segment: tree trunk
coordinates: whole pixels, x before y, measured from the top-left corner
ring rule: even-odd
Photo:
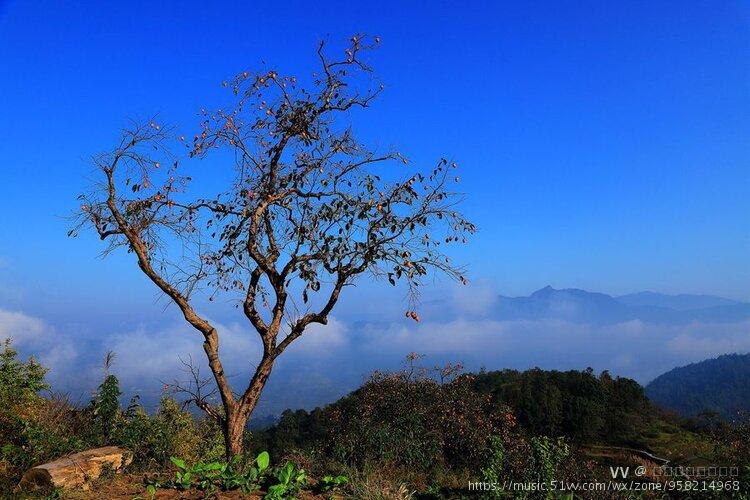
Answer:
[[[227,413],[227,418],[224,423],[224,428],[225,450],[227,461],[231,461],[232,457],[243,455],[243,443],[244,433],[249,414],[242,412],[238,407]]]
[[[249,397],[245,398],[225,409],[227,416],[223,423],[223,430],[225,442],[225,450],[227,461],[229,461],[236,456],[242,456],[244,449],[244,444],[243,439],[247,423],[256,406],[270,370],[262,366],[262,376],[254,378],[255,382],[252,386],[254,390],[250,392]]]
[[[258,366],[254,375],[247,389],[243,395],[237,402],[225,403],[224,406],[226,417],[223,423],[223,430],[225,441],[225,451],[228,462],[234,457],[243,455],[243,438],[246,425],[259,400],[263,390],[272,370],[275,356],[269,355],[267,350]]]

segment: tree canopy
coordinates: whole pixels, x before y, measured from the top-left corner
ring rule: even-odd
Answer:
[[[109,243],[106,252],[122,247],[136,254],[141,271],[180,308],[187,322],[205,336],[204,348],[224,406],[224,416],[200,400],[199,405],[220,420],[229,419],[242,426],[254,407],[275,360],[312,323],[325,324],[343,289],[363,274],[407,284],[410,302],[405,315],[419,321],[413,305],[423,278],[433,270],[465,282],[461,268],[452,264],[443,246],[464,241],[476,228],[455,209],[462,197],[455,189],[455,163],[442,158],[427,172],[402,173],[407,158],[395,151],[374,151],[357,140],[352,128],[343,122],[350,112],[367,108],[382,90],[362,55],[377,46],[380,39],[353,36],[341,57],[329,57],[322,42],[317,51],[319,67],[307,86],[274,70],[243,72],[224,85],[233,92],[232,107],[203,112],[199,131],[191,140],[177,136],[189,159],[198,160],[220,179],[228,179],[220,191],[204,197],[205,186],[195,187],[181,165],[185,159],[173,152],[175,129],[152,120],[125,130],[116,148],[93,159],[104,180],[81,198],[81,213],[71,234],[88,227]],[[235,394],[226,378],[218,352],[218,331],[196,308],[192,300],[197,290],[204,290],[211,298],[220,293],[231,293],[261,339],[264,354],[250,383],[242,393]]]

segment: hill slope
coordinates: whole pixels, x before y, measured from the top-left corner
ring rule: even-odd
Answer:
[[[715,411],[729,420],[736,419],[738,411],[750,411],[750,354],[731,354],[673,369],[659,376],[646,386],[646,393],[650,400],[658,405],[674,410],[685,416],[694,416],[703,411]]]

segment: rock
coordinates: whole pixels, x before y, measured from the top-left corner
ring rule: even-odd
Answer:
[[[109,469],[117,471],[128,465],[132,460],[132,454],[125,449],[113,446],[107,446],[88,450],[70,455],[49,463],[37,466],[30,469],[24,474],[18,486],[22,490],[27,490],[39,488],[69,489],[85,485],[89,481],[98,478],[104,470]]]

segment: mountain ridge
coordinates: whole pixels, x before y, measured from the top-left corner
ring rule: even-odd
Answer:
[[[527,296],[512,297],[500,295],[494,311],[495,320],[529,320],[550,318],[563,319],[575,322],[614,323],[636,320],[658,323],[683,324],[696,321],[713,322],[739,321],[750,319],[750,304],[712,295],[694,295],[688,294],[670,295],[653,292],[640,292],[616,297],[608,294],[575,288],[556,289],[548,285]]]
[[[666,294],[650,291],[645,291],[617,296],[615,299],[625,304],[634,306],[647,305],[665,307],[677,310],[699,309],[711,307],[735,305],[742,304],[742,302],[735,300],[713,295],[705,294]]]

